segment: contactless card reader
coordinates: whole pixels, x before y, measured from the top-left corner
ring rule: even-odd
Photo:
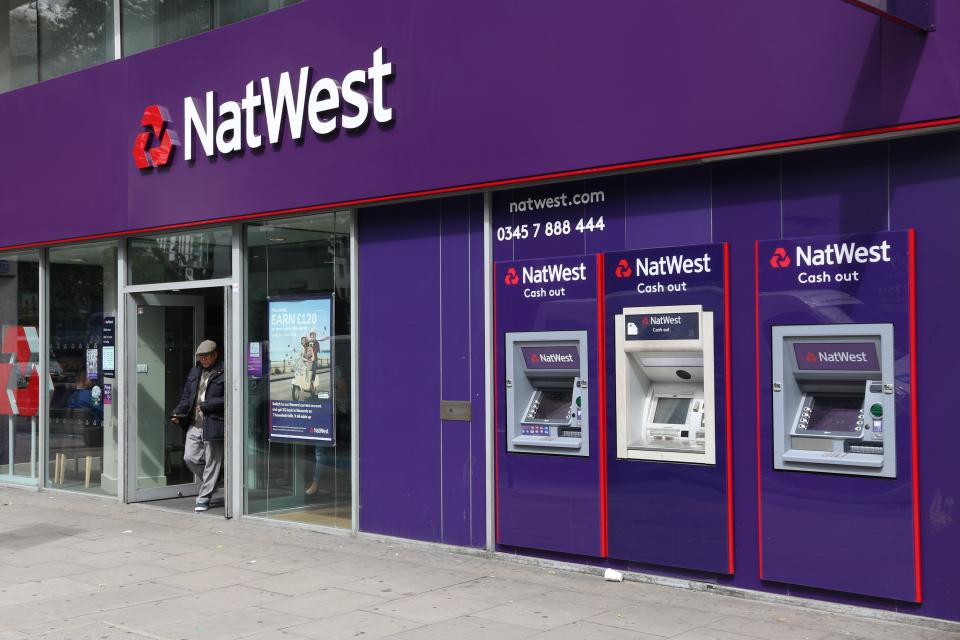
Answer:
[[[698,305],[624,308],[623,313],[615,316],[616,350],[617,458],[708,464],[715,464],[714,357],[713,314]]]
[[[773,392],[775,469],[889,477],[895,477],[895,445],[893,347],[893,326],[888,324],[878,325],[851,324],[814,326],[773,326]]]
[[[589,450],[587,375],[587,335],[585,331],[506,333],[506,383],[508,451],[546,454],[588,456]]]

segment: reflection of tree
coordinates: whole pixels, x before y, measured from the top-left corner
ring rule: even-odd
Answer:
[[[28,4],[37,11],[40,37],[40,79],[45,80],[113,59],[113,31],[112,0],[41,0]]]

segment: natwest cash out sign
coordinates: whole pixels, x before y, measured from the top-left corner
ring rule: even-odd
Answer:
[[[689,293],[698,287],[713,286],[722,281],[724,268],[722,245],[690,245],[610,253],[605,256],[606,272],[605,283],[608,290],[646,294],[662,294]]]
[[[382,46],[373,52],[371,66],[350,71],[339,81],[325,76],[315,80],[313,69],[307,65],[301,68],[295,78],[285,71],[276,80],[266,77],[246,83],[242,100],[217,103],[215,91],[207,91],[202,101],[192,96],[184,97],[182,117],[175,122],[182,128],[185,160],[192,161],[197,151],[208,157],[261,148],[267,140],[271,145],[279,143],[286,123],[290,140],[301,140],[308,125],[319,136],[332,135],[337,129],[356,130],[366,125],[372,117],[379,125],[394,121],[393,109],[385,105],[384,84],[394,76],[392,63],[385,61]],[[145,109],[140,125],[147,129],[138,134],[133,149],[134,164],[141,170],[170,164],[174,150],[180,143],[167,110],[158,104]],[[257,128],[260,119],[266,122],[265,132]]]
[[[893,259],[891,252],[894,248],[890,240],[871,236],[858,236],[839,239],[821,239],[797,240],[795,245],[789,248],[783,245],[784,241],[767,253],[767,263],[770,270],[787,270],[796,274],[796,282],[800,284],[820,284],[854,282],[861,281],[864,269],[877,264],[891,263]]]
[[[566,297],[569,284],[583,283],[587,281],[587,264],[583,261],[570,265],[559,262],[533,265],[507,266],[503,272],[503,284],[509,287],[524,285],[523,296],[529,298]]]

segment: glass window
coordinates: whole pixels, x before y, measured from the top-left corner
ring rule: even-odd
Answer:
[[[114,33],[113,0],[40,0],[37,4],[40,51],[40,80],[46,80],[114,59]]]
[[[210,30],[213,24],[212,8],[209,0],[121,0],[122,28],[122,46],[124,55],[130,55]]]
[[[0,396],[0,481],[35,484],[37,477],[38,420],[40,389],[49,387],[49,383],[43,385],[39,376],[39,252],[0,254],[0,378],[8,392]]]
[[[49,406],[47,440],[47,486],[116,495],[118,473],[116,399],[118,391],[116,384],[116,243],[95,244],[51,249],[49,253],[49,344],[48,365],[53,385]]]
[[[123,55],[131,55],[152,48],[166,44],[275,9],[293,4],[301,0],[121,0]]]
[[[351,434],[350,213],[337,212],[246,226],[248,294],[246,317],[247,375],[245,433],[245,512],[272,518],[343,528],[351,527]],[[289,415],[310,416],[291,427]]]
[[[8,2],[0,4],[0,92],[14,89],[38,82],[38,70],[37,10],[35,2]]]
[[[133,285],[213,279],[231,277],[231,228],[214,228],[156,236],[131,238],[129,242],[128,261],[130,265],[129,282]]]

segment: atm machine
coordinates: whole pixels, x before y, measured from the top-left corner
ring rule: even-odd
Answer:
[[[896,478],[893,342],[893,324],[844,324],[840,325],[773,326],[772,375],[774,446],[774,469]]]
[[[507,448],[509,452],[578,456],[589,456],[589,431],[587,383],[587,331],[553,331],[555,332],[506,333],[506,404],[508,437]]]
[[[616,364],[617,458],[624,459],[711,464],[716,463],[713,314],[699,305],[630,307],[615,316]]]

